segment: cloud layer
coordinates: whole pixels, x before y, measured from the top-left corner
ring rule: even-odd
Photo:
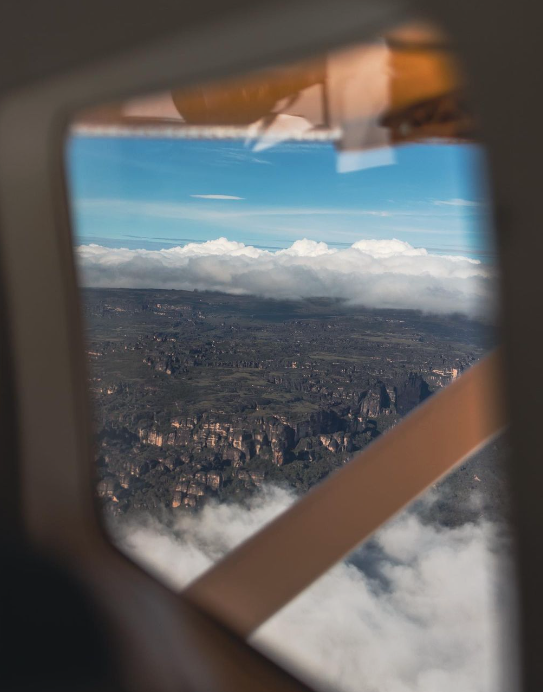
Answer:
[[[219,291],[237,295],[254,295],[267,298],[294,299],[317,297],[341,298],[355,304],[379,308],[410,308],[439,313],[459,312],[474,316],[485,315],[492,311],[493,273],[488,266],[467,257],[431,254],[425,248],[415,248],[402,240],[359,240],[347,249],[330,248],[326,243],[305,239],[296,241],[287,249],[272,252],[221,238],[212,241],[159,250],[135,250],[104,247],[92,244],[78,247],[77,254],[83,285],[97,287],[156,288]]]
[[[504,610],[503,595],[508,574],[496,550],[496,528],[489,523],[467,524],[453,529],[423,523],[412,510],[382,528],[371,543],[334,568],[257,631],[252,643],[267,650],[320,689],[333,688],[352,692],[504,692],[512,689],[510,680],[505,680],[500,637]],[[289,506],[294,497],[282,489],[268,488],[245,504],[207,505],[200,514],[178,517],[162,523],[150,517],[121,522],[114,527],[120,547],[175,589],[179,590],[225,553]]]

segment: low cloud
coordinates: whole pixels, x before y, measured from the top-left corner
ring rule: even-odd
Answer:
[[[202,199],[223,200],[242,200],[246,198],[237,196],[218,194],[192,194],[191,197],[196,198]]]
[[[334,688],[351,692],[502,692],[513,689],[504,675],[502,629],[504,625],[504,593],[508,592],[506,561],[500,552],[497,526],[489,523],[467,523],[454,528],[424,523],[413,508],[382,528],[371,542],[329,572],[265,624],[252,637],[253,644],[264,649],[320,689]],[[170,516],[162,522],[150,517],[118,521],[113,528],[119,547],[178,591],[223,555],[290,505],[295,496],[272,486],[243,504],[208,504],[199,514]],[[440,500],[430,495],[425,502]]]
[[[83,285],[95,287],[156,288],[218,291],[236,295],[253,295],[266,298],[293,299],[324,297],[343,299],[351,303],[377,308],[411,308],[436,313],[460,312],[474,317],[491,314],[495,290],[493,270],[480,262],[460,255],[437,255],[399,240],[359,240],[346,249],[331,248],[325,243],[306,239],[295,241],[291,247],[273,252],[221,238],[211,241],[158,250],[132,250],[124,248],[108,248],[93,244],[77,247],[77,256]]]

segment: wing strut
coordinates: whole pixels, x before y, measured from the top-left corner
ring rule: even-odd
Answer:
[[[500,385],[501,381],[500,352],[495,352],[472,367],[457,380],[416,409],[399,424],[374,442],[368,448],[294,504],[291,508],[242,544],[188,587],[183,594],[243,637],[250,634],[429,486],[500,432],[506,424]]]

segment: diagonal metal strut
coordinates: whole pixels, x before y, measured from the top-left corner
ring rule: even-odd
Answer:
[[[471,368],[457,380],[416,409],[398,425],[372,443],[370,447],[299,500],[289,509],[230,553],[187,588],[183,595],[244,637],[250,634],[429,486],[500,432],[506,424],[500,385],[501,381],[500,352],[495,352]]]

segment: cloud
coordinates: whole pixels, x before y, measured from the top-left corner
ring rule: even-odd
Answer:
[[[250,295],[279,299],[300,299],[314,297],[342,298],[350,303],[377,308],[411,308],[438,313],[461,312],[470,315],[478,316],[491,314],[495,290],[493,270],[480,262],[460,255],[441,256],[399,240],[360,240],[345,249],[330,248],[326,243],[305,239],[296,241],[289,248],[273,252],[224,238],[158,250],[108,248],[95,244],[79,246],[76,251],[83,285],[98,287],[157,288],[218,291],[236,295]]]
[[[323,215],[328,216],[362,216],[389,217],[394,216],[392,212],[376,210],[369,210],[342,208],[325,208],[299,207],[273,207],[275,208],[258,209],[248,213],[245,215],[260,216],[319,216]]]
[[[272,165],[270,161],[253,156],[250,152],[240,151],[235,148],[226,148],[222,147],[219,149],[215,150],[216,155],[222,158],[223,162],[228,164],[235,163],[254,163],[264,165]]]
[[[479,202],[458,198],[454,198],[449,200],[438,200],[434,201],[434,205],[441,205],[460,207],[479,207],[483,205]]]
[[[225,218],[237,221],[242,218],[247,218],[253,220],[264,216],[271,217],[322,216],[383,217],[391,217],[397,214],[388,211],[329,207],[282,207],[278,206],[266,207],[256,206],[252,207],[238,206],[228,209],[222,208],[218,209],[207,206],[198,206],[192,203],[160,202],[141,200],[132,200],[108,198],[85,198],[77,201],[76,206],[78,212],[97,214],[109,217],[116,215],[128,217],[169,218],[189,219],[205,221],[218,221]],[[243,200],[246,198],[222,195],[190,195],[195,198],[226,200]],[[397,215],[413,215],[403,212]]]
[[[286,509],[295,499],[293,494],[275,487],[267,487],[259,494],[242,504],[229,504],[207,503],[199,514],[183,514],[177,519],[168,518],[163,523],[146,514],[138,520],[118,520],[112,526],[117,543],[128,554],[175,590],[181,589],[230,550]]]
[[[497,526],[487,523],[467,523],[455,528],[424,524],[412,508],[381,529],[372,541],[330,571],[266,623],[252,636],[252,644],[265,650],[321,689],[333,688],[353,692],[504,692],[513,688],[505,682],[502,655],[503,598],[507,591],[507,562],[499,550]],[[162,522],[149,517],[119,520],[113,527],[116,540],[122,550],[178,591],[232,548],[284,510],[296,499],[290,492],[269,486],[244,504],[207,504],[199,514],[170,516]],[[438,493],[426,501],[439,501]]]
[[[242,200],[246,198],[237,196],[217,194],[192,194],[191,197],[196,198],[204,199],[223,200]]]

